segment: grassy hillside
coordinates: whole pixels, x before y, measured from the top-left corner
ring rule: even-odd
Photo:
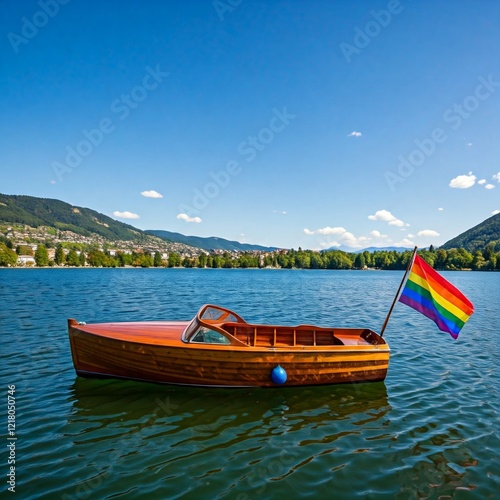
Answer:
[[[477,225],[445,243],[441,248],[448,250],[452,248],[463,248],[470,252],[473,252],[477,250],[483,250],[488,244],[493,243],[495,251],[500,251],[500,214],[496,214]]]
[[[93,233],[110,240],[139,240],[144,239],[145,235],[142,231],[127,224],[122,223],[91,209],[73,206],[67,203],[58,200],[19,195],[8,195],[0,194],[0,221],[10,223],[27,225],[33,227],[46,226],[61,230],[69,230],[87,237]]]

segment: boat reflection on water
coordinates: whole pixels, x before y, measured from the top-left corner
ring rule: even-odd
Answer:
[[[205,433],[218,432],[225,422],[231,421],[233,426],[254,424],[263,428],[274,428],[272,422],[279,418],[287,422],[288,431],[311,431],[311,425],[323,426],[339,421],[376,421],[390,410],[386,386],[383,382],[329,386],[315,386],[288,388],[276,392],[260,388],[238,389],[218,389],[169,386],[111,379],[102,380],[77,378],[72,387],[74,399],[69,425],[76,423],[81,426],[88,422],[92,428],[98,420],[107,425],[117,425],[125,430],[129,426],[148,428],[155,428],[155,432],[181,432],[187,428],[193,435],[198,431]]]
[[[270,492],[270,482],[288,481],[289,475],[313,462],[315,467],[328,467],[331,471],[323,478],[333,477],[333,468],[345,466],[361,449],[377,445],[379,441],[369,442],[366,437],[375,439],[387,433],[387,413],[391,410],[384,382],[331,386],[311,386],[271,390],[258,388],[242,389],[214,389],[172,386],[111,379],[102,380],[77,378],[70,388],[73,407],[62,433],[74,444],[71,449],[75,457],[84,457],[88,465],[81,468],[79,491],[90,491],[97,497],[112,491],[133,491],[137,484],[148,484],[151,494],[164,498],[193,492],[202,497],[204,490],[212,498],[226,488],[242,494]],[[197,479],[197,483],[185,482],[186,471]]]

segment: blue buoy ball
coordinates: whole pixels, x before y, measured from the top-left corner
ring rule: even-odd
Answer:
[[[285,383],[287,379],[287,374],[285,370],[279,365],[274,368],[273,369],[271,373],[271,379],[275,384],[279,384],[280,385]]]

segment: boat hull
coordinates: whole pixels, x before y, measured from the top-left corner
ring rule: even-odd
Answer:
[[[72,324],[69,329],[71,349],[75,368],[78,375],[86,377],[105,377],[122,378],[169,384],[221,387],[280,387],[271,378],[271,372],[279,364],[286,372],[285,386],[298,386],[364,382],[385,380],[388,368],[390,351],[388,344],[374,345],[358,345],[296,347],[282,348],[234,347],[223,349],[209,345],[193,347],[179,342],[168,345],[112,338],[87,332]]]

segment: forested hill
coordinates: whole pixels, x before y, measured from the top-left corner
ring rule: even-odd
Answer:
[[[156,236],[168,242],[176,242],[207,250],[240,251],[271,251],[275,248],[236,242],[216,237],[207,238],[192,236],[186,236],[179,233],[157,230],[143,231],[132,226],[115,220],[103,214],[88,208],[78,207],[59,200],[34,197],[23,195],[10,195],[0,194],[0,221],[9,224],[18,224],[34,227],[46,226],[61,230],[67,230],[85,236],[98,235],[109,240],[138,241],[149,240],[150,236]],[[469,252],[482,251],[488,246],[489,251],[500,252],[500,214],[496,214],[474,227],[445,243],[441,248],[448,250],[454,248],[462,248]]]
[[[477,250],[483,250],[487,245],[491,244],[493,251],[500,251],[500,213],[487,219],[481,223],[445,243],[445,244],[440,247],[447,250],[454,248],[463,248],[470,252],[473,252]]]
[[[166,241],[173,241],[210,251],[214,250],[233,251],[272,251],[278,249],[275,247],[267,247],[228,240],[217,237],[207,237],[187,236],[179,233],[161,230],[145,230],[146,233],[160,238]]]
[[[96,234],[110,240],[135,240],[139,241],[147,237],[142,231],[127,224],[122,223],[96,211],[86,208],[74,206],[59,200],[42,198],[20,195],[8,195],[0,194],[0,220],[12,224],[21,224],[33,227],[47,226],[62,230],[68,230],[86,236]]]

